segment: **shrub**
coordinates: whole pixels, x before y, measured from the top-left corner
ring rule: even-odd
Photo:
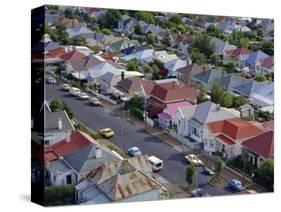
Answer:
[[[62,185],[58,186],[51,186],[46,188],[45,191],[45,204],[48,205],[56,205],[69,204],[73,204],[74,202],[74,189],[73,185]]]
[[[143,120],[144,116],[143,118],[144,111],[140,110],[142,109],[132,107],[131,109],[130,107],[130,113],[136,116],[138,119]]]

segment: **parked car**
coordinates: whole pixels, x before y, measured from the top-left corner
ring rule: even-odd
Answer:
[[[112,129],[108,128],[103,128],[105,129],[101,129],[100,132],[101,135],[106,138],[109,138],[114,136],[114,131]]]
[[[198,158],[199,157],[193,154],[188,154],[190,155],[185,156],[186,160],[190,163],[192,163],[196,166],[204,166],[203,162]]]
[[[79,95],[79,98],[83,100],[89,99],[89,97],[87,93],[82,93],[82,91]]]
[[[89,101],[92,105],[97,106],[101,106],[102,104],[97,98],[93,97],[89,97]]]
[[[207,167],[204,167],[203,170],[203,174],[211,176],[213,176],[215,173],[213,170]]]
[[[135,146],[128,149],[128,155],[132,157],[138,156],[142,155],[142,153],[140,149],[137,147]]]
[[[50,84],[56,84],[56,80],[54,78],[50,77],[47,79],[47,83]]]
[[[191,192],[191,196],[194,197],[206,197],[211,196],[206,191],[200,188],[198,188],[196,189]]]
[[[233,191],[238,192],[245,190],[245,186],[238,180],[237,179],[233,179],[228,182],[228,187],[233,190]]]
[[[69,93],[73,95],[74,96],[80,97],[79,96],[81,92],[80,89],[75,87],[71,87],[69,90]]]
[[[153,156],[148,157],[148,159],[152,167],[152,170],[155,171],[155,172],[160,170],[163,169],[163,160],[161,160],[155,156],[151,155]]]
[[[69,91],[71,87],[69,84],[62,84],[61,86],[62,90]]]

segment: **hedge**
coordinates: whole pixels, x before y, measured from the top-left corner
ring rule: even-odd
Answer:
[[[135,115],[138,119],[143,120],[144,116],[143,118],[144,111],[142,111],[142,110],[138,108],[133,107],[131,108],[130,109],[130,114],[131,114]]]
[[[45,188],[45,204],[48,205],[56,205],[69,204],[73,204],[75,200],[74,197],[74,186],[69,184],[68,185],[52,186]]]

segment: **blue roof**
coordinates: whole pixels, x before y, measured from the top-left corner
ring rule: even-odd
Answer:
[[[141,51],[145,49],[145,46],[132,46],[121,50],[121,53],[125,55],[129,55],[133,53],[135,53],[139,51]]]
[[[248,60],[246,61],[250,64],[253,64],[254,63],[258,60],[262,58],[268,57],[269,56],[262,51],[259,50],[250,54]]]
[[[265,82],[258,82],[253,80],[249,80],[247,83],[243,84],[240,85],[233,88],[233,91],[242,95],[246,97],[250,97],[253,93],[256,93],[261,94],[258,92],[262,92],[262,89],[268,89],[265,87],[270,86],[271,83]],[[273,87],[272,88],[273,90]]]

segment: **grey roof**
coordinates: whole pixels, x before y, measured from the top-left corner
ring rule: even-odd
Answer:
[[[65,173],[72,170],[71,169],[69,166],[67,166],[65,162],[62,161],[64,160],[58,159],[60,160],[55,160],[51,162],[50,163],[48,166],[48,170],[53,173]]]
[[[225,42],[222,40],[215,37],[213,37],[210,42],[211,44],[212,46],[213,44],[214,50],[217,54],[221,55],[225,52],[223,51],[232,50],[238,47],[235,46]]]
[[[64,160],[79,174],[90,171],[97,168],[105,163],[109,163],[113,161],[120,160],[117,156],[114,155],[111,151],[104,148],[101,148],[102,153],[100,158],[96,158],[95,154],[97,146],[93,144],[94,145],[89,145],[77,151],[64,156]]]
[[[224,91],[229,91],[234,87],[238,86],[247,82],[247,81],[244,77],[233,75],[228,75],[220,79],[215,80],[214,82],[221,86]]]
[[[234,111],[235,110],[231,111],[230,109],[223,108],[214,103],[210,101],[206,101],[202,103],[197,105],[197,106],[192,119],[200,123],[201,124],[209,123],[210,122],[215,121],[232,118],[239,117],[239,112],[238,110],[236,115]]]
[[[233,89],[234,92],[242,95],[246,97],[250,97],[253,93],[257,93],[261,88],[263,86],[270,83],[266,82],[258,82],[253,80],[249,80],[248,82],[235,87]]]
[[[45,131],[48,132],[60,130],[58,128],[58,120],[61,119],[62,121],[62,127],[61,131],[65,131],[70,130],[70,131],[74,130],[74,128],[66,112],[64,111],[60,111],[56,112],[46,112],[45,115],[46,115],[45,120]]]
[[[257,61],[261,59],[270,56],[266,54],[262,51],[258,50],[258,51],[251,53],[248,58],[247,63],[252,64],[256,63]]]
[[[97,79],[98,82],[107,86],[114,86],[122,79],[118,76],[117,76],[114,74],[110,72],[108,72],[98,78]]]
[[[213,69],[203,72],[200,73],[195,75],[194,78],[203,83],[208,84],[214,82],[214,81],[223,77],[223,72],[215,69]]]
[[[36,51],[43,52],[49,51],[55,49],[62,48],[62,46],[57,43],[56,43],[52,41],[42,42],[42,41],[36,45],[32,48],[32,51]]]
[[[196,109],[197,105],[190,105],[192,106],[188,106],[180,107],[178,108],[183,116],[183,118],[185,118],[192,117]]]

